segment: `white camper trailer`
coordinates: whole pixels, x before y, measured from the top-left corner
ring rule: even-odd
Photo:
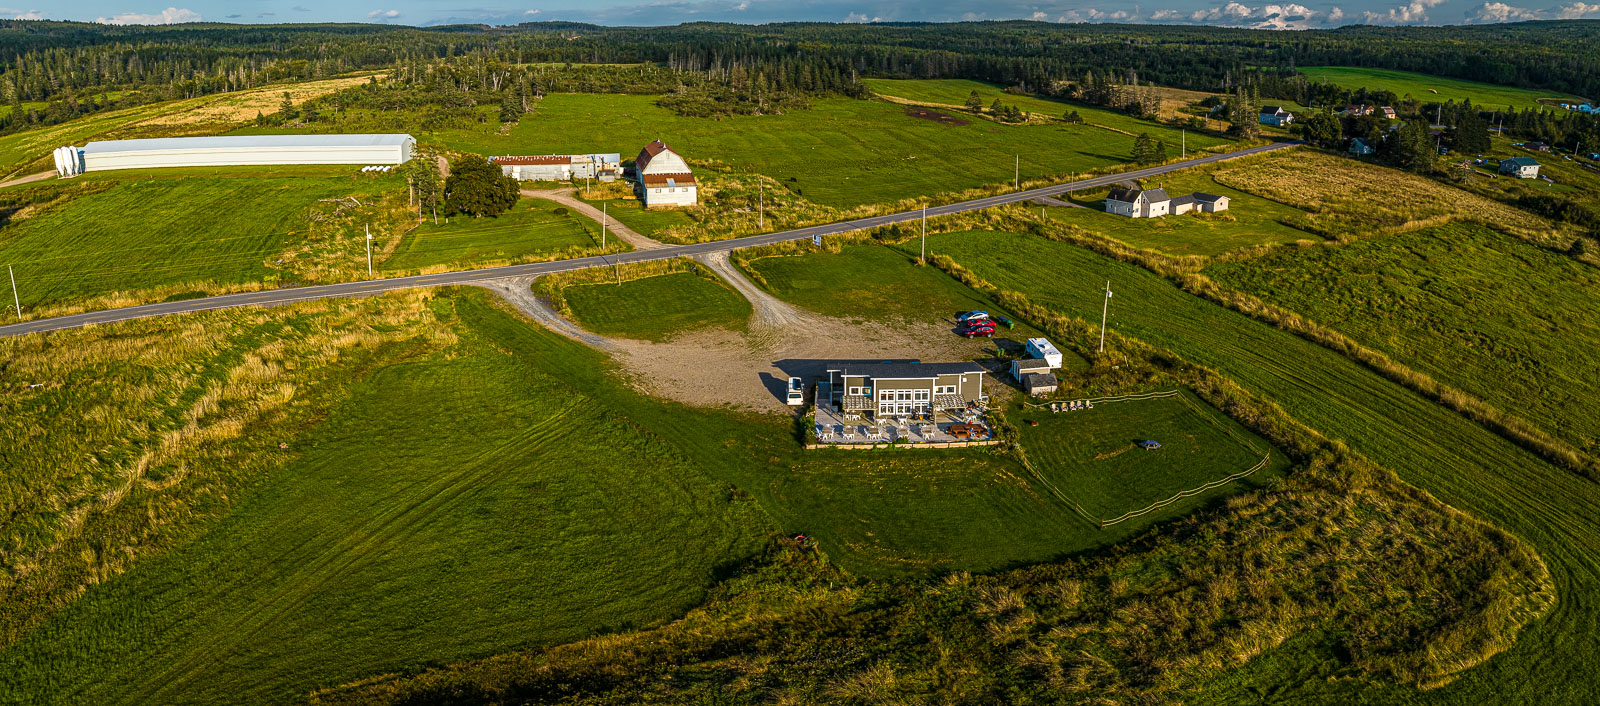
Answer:
[[[1028,339],[1026,343],[1026,350],[1032,358],[1045,360],[1051,369],[1057,369],[1062,366],[1063,360],[1061,352],[1046,339],[1041,337]]]

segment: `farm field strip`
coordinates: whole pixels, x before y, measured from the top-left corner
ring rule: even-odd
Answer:
[[[1026,201],[1067,191],[1102,187],[1121,180],[1145,178],[1205,164],[1297,146],[1299,142],[1283,142],[1158,166],[928,208],[753,236],[642,251],[435,274],[398,277],[365,282],[351,282],[245,294],[222,295],[189,300],[132,306],[97,312],[67,315],[0,326],[0,336],[55,330],[98,322],[174,314],[243,305],[258,305],[331,296],[347,296],[399,289],[471,283],[490,279],[532,275],[727,251],[747,247],[807,239],[914,221],[926,216],[948,215]]]
[[[1542,107],[1537,98],[1571,98],[1556,93],[1504,86],[1395,70],[1333,66],[1301,67],[1297,70],[1312,80],[1324,80],[1350,90],[1365,88],[1390,91],[1403,98],[1409,94],[1414,99],[1425,102],[1434,102],[1471,100],[1474,105],[1483,108],[1505,108],[1526,109]]]
[[[1489,431],[1387,380],[1334,352],[1186,293],[1153,273],[1067,244],[1012,234],[970,233],[930,236],[930,250],[950,257],[1002,288],[1020,291],[1039,303],[1071,316],[1099,315],[1102,282],[1109,278],[1116,293],[1110,324],[1119,332],[1169,349],[1195,363],[1211,367],[1315,429],[1342,440],[1411,483],[1532,543],[1550,568],[1560,597],[1554,611],[1520,635],[1516,646],[1446,686],[1425,692],[1390,688],[1368,693],[1369,700],[1416,703],[1481,703],[1486,700],[1584,703],[1599,697],[1583,657],[1600,649],[1600,526],[1600,487],[1547,463]],[[1276,695],[1286,699],[1321,700],[1357,688],[1307,678]],[[1075,272],[1084,280],[1078,287],[1052,273]]]

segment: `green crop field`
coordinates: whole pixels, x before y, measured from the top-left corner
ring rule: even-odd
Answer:
[[[430,137],[455,149],[483,154],[585,153],[603,150],[618,151],[629,157],[658,137],[691,160],[717,160],[737,170],[762,173],[795,188],[806,198],[819,204],[845,207],[949,192],[1013,180],[1013,159],[1020,154],[1022,178],[1069,174],[1130,161],[1133,136],[1089,125],[1003,125],[980,119],[958,127],[908,116],[900,104],[833,98],[815,100],[812,109],[754,117],[740,116],[720,120],[681,117],[655,105],[653,96],[554,94],[544,98],[533,114],[524,117],[508,134],[500,135],[491,124],[477,130],[443,130]],[[1159,132],[1161,127],[1148,124],[1139,131]]]
[[[1167,143],[1173,156],[1177,156],[1180,143],[1186,140],[1189,148],[1198,149],[1227,143],[1224,139],[1192,131],[1185,134],[1178,128],[1139,119],[1124,113],[1086,104],[1024,95],[1007,94],[1000,86],[979,81],[955,79],[904,80],[880,79],[863,79],[875,93],[913,101],[963,107],[971,92],[977,91],[986,110],[996,99],[1025,111],[1060,119],[1068,111],[1077,111],[1087,123],[1133,134],[1146,133]]]
[[[459,215],[435,225],[430,219],[405,235],[395,252],[381,264],[384,270],[410,270],[447,265],[462,268],[489,262],[499,263],[569,251],[598,247],[600,243],[599,225],[551,201],[524,198],[510,211],[497,217],[475,218]]]
[[[604,377],[602,356],[491,308],[478,296],[439,301],[460,341],[431,354],[369,368],[312,428],[293,441],[301,456],[235,498],[225,515],[197,537],[94,587],[0,655],[2,701],[22,703],[271,703],[297,700],[316,687],[388,672],[639,627],[676,617],[701,602],[720,567],[753,553],[770,526],[753,503],[731,501],[726,487],[699,472],[695,462],[627,419],[617,397],[592,397],[573,376]],[[545,365],[558,356],[569,364],[559,375]]]
[[[1029,409],[1016,414],[1038,425],[1019,424],[1021,439],[1036,470],[1090,514],[1106,520],[1252,468],[1265,459],[1269,445],[1187,392],[1170,397],[1098,403],[1091,409],[1054,413],[1041,409]],[[1242,487],[1260,487],[1289,465],[1280,453],[1265,467],[1237,482]],[[1146,451],[1137,444],[1145,439],[1159,442],[1160,448]]]
[[[950,256],[1002,288],[1018,291],[1063,314],[1093,319],[1098,314],[1106,278],[1115,292],[1110,318],[1112,329],[1170,349],[1192,362],[1213,368],[1312,427],[1349,445],[1439,498],[1511,532],[1534,545],[1549,567],[1560,596],[1575,597],[1600,594],[1600,531],[1592,519],[1600,514],[1600,486],[1549,464],[1487,430],[1391,382],[1340,355],[1288,333],[1187,294],[1154,273],[1066,244],[1014,234],[977,232],[930,237],[932,251]],[[1585,703],[1594,693],[1587,656],[1600,650],[1600,606],[1584,600],[1561,600],[1549,614],[1520,635],[1514,648],[1445,686],[1427,691],[1319,678],[1316,635],[1270,651],[1212,689],[1200,702],[1227,703],[1258,697],[1264,688],[1282,701],[1477,704],[1487,700]]]
[[[838,253],[818,252],[798,257],[769,257],[752,260],[746,268],[767,291],[788,302],[826,315],[854,319],[951,320],[957,312],[978,309],[1001,313],[990,299],[962,285],[935,268],[912,266],[916,252],[908,253],[899,248],[876,246],[851,246]],[[916,241],[907,244],[914,249]]]
[[[1160,186],[1174,197],[1198,191],[1230,197],[1230,206],[1225,217],[1208,217],[1194,213],[1148,219],[1135,219],[1103,212],[1105,191],[1071,193],[1062,197],[1087,208],[1046,208],[1048,217],[1121,241],[1137,248],[1155,250],[1169,254],[1210,256],[1245,247],[1303,240],[1321,241],[1322,237],[1288,225],[1288,219],[1305,213],[1298,209],[1217,183],[1206,172],[1180,172],[1145,182],[1146,187]]]
[[[353,196],[363,199],[402,187],[399,175],[371,178],[352,175],[341,177],[160,178],[116,181],[109,189],[81,196],[0,229],[0,261],[14,265],[23,306],[61,302],[109,292],[205,282],[226,284],[263,281],[282,273],[267,266],[270,260],[304,237],[308,209],[320,199]]]
[[[573,286],[566,289],[564,295],[574,316],[583,327],[600,335],[660,341],[680,332],[709,328],[743,330],[752,311],[749,301],[720,280],[693,273],[681,272],[624,281],[620,284],[592,284]]]
[[[1312,80],[1329,82],[1350,90],[1364,88],[1390,91],[1401,97],[1409,96],[1422,102],[1469,101],[1482,109],[1511,108],[1521,110],[1540,107],[1538,98],[1556,98],[1563,99],[1571,97],[1548,92],[1468,81],[1395,70],[1349,67],[1325,66],[1321,67],[1300,67],[1299,71]]]
[[[1481,227],[1457,225],[1359,241],[1345,246],[1274,255],[1256,260],[1217,264],[1206,271],[1219,282],[1255,295],[1337,329],[1403,363],[1525,419],[1590,452],[1600,450],[1600,359],[1600,323],[1594,315],[1594,303],[1600,300],[1600,275],[1590,266]]]

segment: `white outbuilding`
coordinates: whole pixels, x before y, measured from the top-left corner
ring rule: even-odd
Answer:
[[[661,141],[657,140],[646,146],[635,160],[635,166],[640,194],[647,208],[682,206],[692,206],[698,204],[698,188],[687,161]]]
[[[91,142],[82,148],[67,147],[69,154],[78,156],[77,164],[79,172],[143,168],[323,164],[395,165],[410,161],[416,140],[408,134],[329,134],[325,135],[264,135],[158,138]],[[57,169],[65,176],[70,176],[71,159],[62,159]]]

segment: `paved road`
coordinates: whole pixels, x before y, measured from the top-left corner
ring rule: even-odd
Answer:
[[[507,277],[525,277],[564,271],[705,254],[854,231],[921,219],[922,210],[916,210],[746,237],[617,254],[453,272],[242,293],[127,307],[35,320],[0,327],[0,337],[75,328],[86,325],[234,307],[275,305],[322,298],[367,296],[400,289],[477,283]],[[928,216],[949,215],[1017,203],[1070,191],[1098,188],[1129,180],[1156,176],[1182,169],[1300,145],[1301,141],[1289,141],[1207,156],[1183,162],[1147,168],[928,208]]]

